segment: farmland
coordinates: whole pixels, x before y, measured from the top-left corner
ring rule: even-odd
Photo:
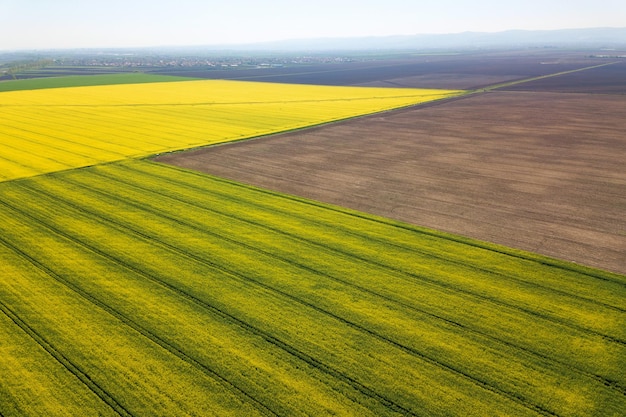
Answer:
[[[447,414],[582,415],[611,415],[626,406],[624,371],[626,352],[623,301],[626,291],[625,277],[579,267],[354,212],[143,161],[127,161],[0,183],[1,242],[3,277],[0,300],[10,344],[7,357],[35,362],[46,350],[51,355],[34,370],[10,368],[13,373],[28,375],[29,385],[1,384],[2,405],[18,401],[15,408],[2,409],[3,415],[66,409],[92,403],[94,413],[106,405],[123,415],[188,414],[276,414],[443,415]],[[73,374],[86,385],[67,399],[30,404],[48,381],[35,379],[31,372],[45,373],[58,364],[57,379]],[[32,336],[25,350],[19,329]]]
[[[503,88],[528,92],[496,91],[471,96],[441,105],[409,109],[247,143],[195,151],[188,154],[164,156],[161,160],[244,182],[475,238],[535,252],[626,274],[626,179],[623,163],[626,152],[623,123],[626,118],[626,100],[623,94],[601,94],[612,88],[619,91],[626,76],[626,65],[615,64]],[[543,92],[537,86],[564,85],[560,78],[578,80],[571,88],[588,89],[589,93]],[[603,72],[618,74],[608,78],[597,78]]]
[[[458,90],[348,88],[227,81],[174,81],[133,74],[144,84],[114,85],[126,75],[88,81],[107,85],[82,85],[85,79],[48,80],[54,88],[0,93],[0,173],[0,416],[121,415],[125,416],[386,415],[433,416],[465,415],[564,416],[619,416],[626,408],[626,275],[598,269],[496,244],[498,233],[481,241],[377,215],[375,207],[388,198],[371,185],[380,178],[389,193],[406,200],[403,178],[413,177],[436,188],[421,195],[427,216],[448,206],[435,206],[439,175],[460,198],[471,199],[468,191],[485,191],[477,180],[490,176],[494,191],[505,181],[494,174],[502,137],[450,141],[455,131],[485,117],[485,126],[515,131],[515,119],[504,117],[528,93],[502,92],[468,95]],[[619,159],[620,139],[614,134],[621,112],[619,104],[598,135],[606,150],[582,134],[580,153],[594,154],[598,169],[587,171],[597,210],[616,205],[592,225],[603,231],[602,219],[610,218],[620,228],[619,201],[609,198],[622,183],[610,156]],[[579,96],[544,95],[540,99],[572,115],[580,135],[589,120],[580,118]],[[558,169],[516,184],[534,196],[563,178]],[[370,205],[349,208],[355,172]],[[411,144],[416,124],[428,128],[432,147],[413,148]],[[308,189],[325,189],[348,198],[334,205],[329,198],[303,198]],[[468,177],[463,169],[478,170],[463,157],[479,145],[483,170]],[[406,170],[407,160],[420,154],[430,177]],[[237,143],[154,158],[157,153],[231,141]],[[513,165],[516,179],[544,166]],[[541,143],[528,143],[505,156],[527,149],[522,159],[535,160],[531,148]],[[619,95],[590,103],[603,113]],[[508,210],[512,228],[521,232],[520,213]],[[458,108],[464,117],[438,116],[438,111]],[[454,159],[440,142],[444,136],[457,151]],[[415,104],[419,106],[357,118],[352,117]],[[471,74],[456,86],[478,83],[479,74]],[[524,118],[538,101],[517,106]],[[584,167],[571,153],[562,165]],[[293,188],[276,191],[288,176]],[[285,130],[295,131],[265,138],[256,137]],[[341,165],[353,173],[336,175]],[[250,185],[257,178],[271,184]],[[286,171],[283,161],[299,170]],[[551,127],[547,121],[534,132]],[[235,172],[242,179],[225,179]]]
[[[95,75],[89,76],[82,75],[70,76],[60,76],[48,78],[39,78],[0,82],[0,92],[30,90],[57,88],[105,85],[128,84],[149,83],[175,81],[187,81],[190,79],[184,77],[166,76],[132,73],[120,73],[118,74]]]
[[[618,94],[622,95],[626,94],[626,86],[624,82],[624,75],[626,72],[626,62],[622,59],[614,64],[600,67],[587,71],[568,74],[562,76],[551,78],[538,80],[513,86],[504,88],[512,91],[559,92],[601,94]]]
[[[226,79],[281,83],[332,85],[342,86],[351,85],[415,88],[476,89],[502,82],[540,76],[582,68],[615,61],[611,58],[591,57],[592,51],[544,51],[531,49],[516,51],[492,51],[447,53],[402,54],[392,57],[377,60],[375,53],[371,58],[358,61],[297,66],[231,70],[175,69],[169,68],[152,70],[152,74],[157,74],[214,79]],[[613,75],[612,79],[614,88],[620,90],[620,77]],[[602,77],[596,83],[602,83]],[[611,85],[607,85],[607,90],[611,89]]]
[[[190,147],[240,139],[307,126],[445,97],[460,91],[353,88],[306,86],[293,87],[281,85],[244,82],[203,80],[195,81],[96,86],[20,91],[11,91],[0,94],[0,104],[4,117],[0,121],[0,180],[10,179],[141,156]]]

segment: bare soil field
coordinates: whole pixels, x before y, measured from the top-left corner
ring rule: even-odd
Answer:
[[[270,189],[331,203],[415,224],[501,244],[624,274],[626,270],[626,185],[624,121],[626,117],[626,97],[617,95],[511,92],[495,91],[445,103],[389,112],[310,129],[226,145],[160,156],[157,160]]]
[[[559,76],[541,79],[504,88],[509,91],[539,91],[562,92],[589,93],[616,94],[626,94],[626,59],[622,58],[614,64]]]
[[[444,88],[443,86],[449,86],[445,88],[467,90],[468,89],[477,89],[491,85],[517,80],[521,78],[526,78],[525,76],[515,75],[496,75],[447,73],[437,73],[435,74],[428,74],[396,78],[359,84],[359,86],[384,87],[395,88],[399,87],[418,88]]]
[[[609,58],[592,58],[594,51],[531,51],[476,52],[445,55],[420,55],[399,59],[375,59],[364,61],[318,64],[257,69],[219,70],[177,69],[167,69],[154,71],[161,74],[216,79],[230,79],[300,84],[385,86],[420,88],[465,89],[475,89],[502,82],[550,74],[610,62]]]

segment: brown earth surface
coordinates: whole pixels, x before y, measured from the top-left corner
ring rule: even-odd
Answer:
[[[494,91],[436,105],[420,106],[248,141],[159,156],[156,160],[181,166],[265,188],[351,208],[415,224],[501,244],[620,273],[626,274],[626,138],[624,127],[626,116],[626,96],[614,95]]]

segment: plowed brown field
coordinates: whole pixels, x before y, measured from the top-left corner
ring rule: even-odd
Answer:
[[[626,185],[624,121],[626,117],[626,96],[619,95],[507,92],[491,92],[441,104],[406,109],[256,140],[162,156],[156,159],[262,187],[298,195],[416,224],[547,255],[621,273],[626,273]]]
[[[591,93],[614,94],[626,94],[626,60],[623,59],[619,60],[615,59],[612,64],[578,72],[574,72],[556,77],[544,78],[525,83],[509,86],[503,89],[511,91],[532,91],[555,92]]]

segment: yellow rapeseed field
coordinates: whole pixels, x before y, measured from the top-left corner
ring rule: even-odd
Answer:
[[[487,243],[431,230],[142,159],[143,155],[250,137],[460,94],[455,91],[301,86],[220,81],[187,81],[166,83],[67,88],[0,93],[0,416],[155,416],[332,416],[506,415],[511,416],[618,416],[626,409],[626,277]]]
[[[261,83],[215,80],[61,88],[0,93],[0,181],[147,155],[258,136],[434,100],[462,93],[454,90],[396,89],[360,87],[339,87]]]

